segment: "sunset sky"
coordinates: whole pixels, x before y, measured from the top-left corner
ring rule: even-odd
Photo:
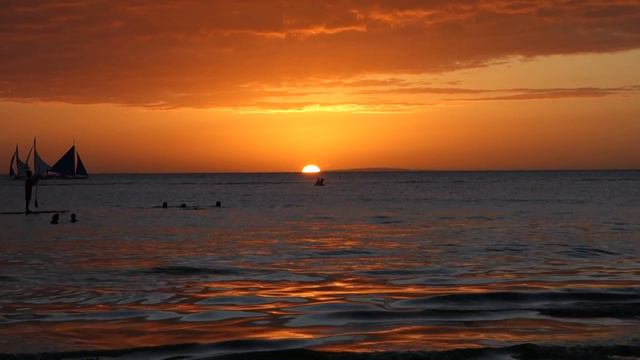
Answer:
[[[61,0],[57,1],[0,1],[0,161],[7,165],[17,142],[25,155],[34,136],[38,137],[39,152],[51,164],[75,141],[89,172],[295,171],[312,162],[324,169],[383,167],[437,170],[464,169],[565,169],[640,168],[640,0],[486,1],[457,0],[391,1],[97,1]]]

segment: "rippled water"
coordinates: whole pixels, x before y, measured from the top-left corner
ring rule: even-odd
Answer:
[[[204,345],[160,348],[153,352],[132,349],[127,356],[164,357],[173,355],[208,356],[242,351],[305,348],[342,351],[430,350],[509,345],[530,342],[540,344],[638,344],[640,331],[640,172],[501,172],[489,173],[325,173],[326,187],[312,187],[315,178],[296,174],[123,175],[97,175],[85,181],[47,181],[40,184],[39,197],[40,209],[69,210],[78,214],[79,222],[72,225],[64,213],[59,225],[49,225],[49,216],[0,215],[0,353],[64,352],[81,350],[122,349],[196,343]],[[0,183],[0,211],[21,210],[22,183],[2,179]],[[164,209],[157,207],[165,200],[173,207]],[[212,206],[222,200],[222,209]]]

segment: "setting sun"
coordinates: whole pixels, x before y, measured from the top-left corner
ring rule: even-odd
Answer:
[[[315,165],[307,165],[302,169],[302,173],[318,173],[321,171],[319,167]]]

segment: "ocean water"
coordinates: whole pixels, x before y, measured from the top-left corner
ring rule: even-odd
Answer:
[[[63,213],[59,225],[49,225],[50,215],[0,215],[0,354],[55,353],[62,357],[94,354],[128,358],[209,357],[255,351],[305,348],[323,352],[438,351],[467,348],[498,348],[527,343],[543,346],[640,345],[640,171],[602,172],[463,172],[325,173],[325,187],[314,187],[315,176],[286,174],[96,175],[84,181],[42,180],[38,190],[39,210],[68,210],[78,215],[79,223],[69,223],[69,213]],[[0,212],[20,211],[23,207],[23,183],[0,179]],[[159,208],[164,200],[170,208]]]

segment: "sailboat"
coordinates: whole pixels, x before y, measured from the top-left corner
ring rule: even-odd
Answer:
[[[20,160],[18,144],[10,162],[9,177],[15,179],[23,179],[27,176],[27,172],[32,170],[32,176],[39,178],[48,178],[57,177],[75,179],[84,179],[88,177],[86,169],[79,155],[75,149],[75,143],[53,166],[49,166],[47,162],[42,159],[37,150],[36,140],[34,137],[34,141],[25,161]],[[33,170],[29,165],[29,161],[33,152]]]
[[[28,169],[28,165],[20,159],[19,154],[19,149],[17,144],[15,150],[15,151],[11,159],[10,166],[9,174],[11,178],[21,178],[25,176]]]
[[[73,179],[84,179],[88,177],[88,174],[84,165],[79,155],[80,154],[76,152],[75,143],[55,164],[48,169],[48,173],[54,173],[56,177],[68,178]]]
[[[16,146],[15,151],[11,159],[10,163],[9,176],[14,179],[22,179],[26,177],[29,170],[33,172],[32,176],[40,178],[47,177],[47,173],[50,167],[41,157],[37,151],[36,144],[36,140],[34,137],[34,142],[29,152],[25,161],[20,160],[18,144]],[[33,169],[29,166],[29,162],[32,152],[34,156],[33,161]]]

